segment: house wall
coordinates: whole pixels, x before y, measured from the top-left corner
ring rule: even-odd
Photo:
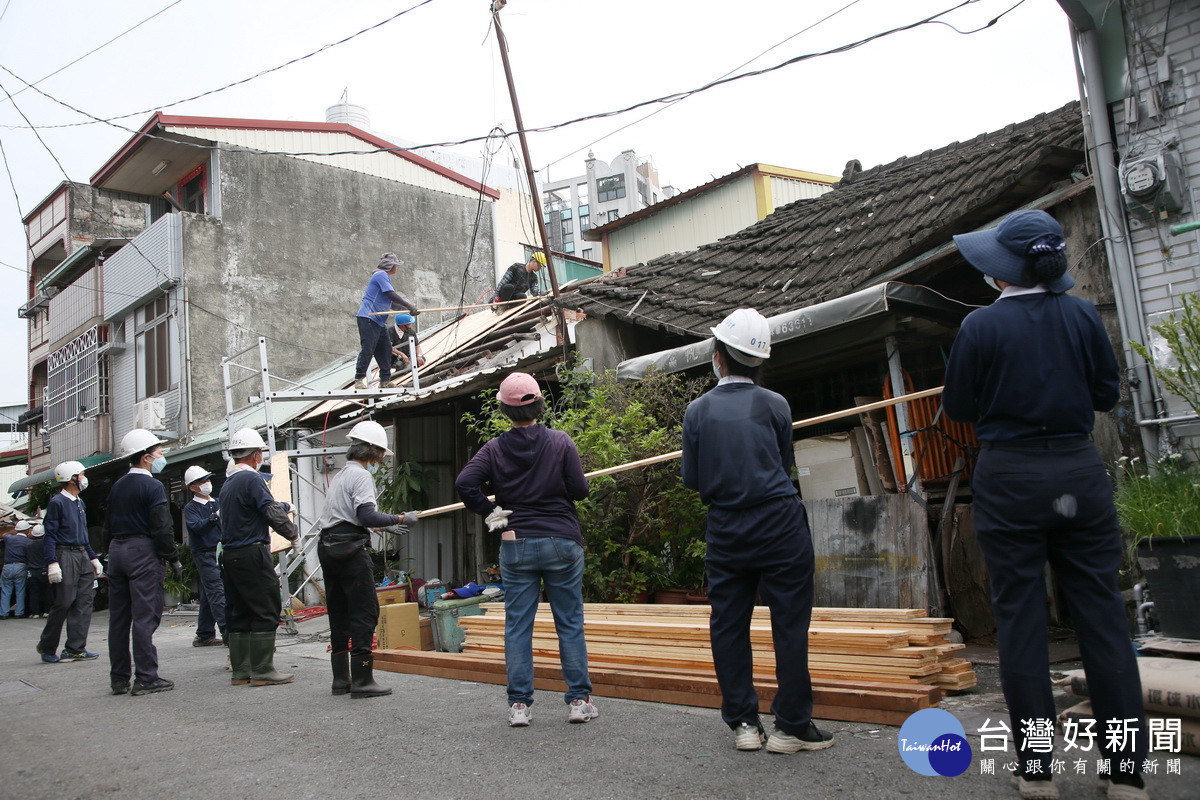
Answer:
[[[463,281],[479,200],[399,183],[386,179],[290,157],[225,151],[220,159],[221,219],[183,214],[182,248],[188,303],[194,426],[206,427],[222,419],[225,412],[220,358],[251,345],[260,333],[273,339],[267,343],[272,374],[292,380],[359,348],[355,316],[366,284],[383,252],[393,251],[405,262],[392,281],[398,292],[420,307],[455,306],[464,294],[469,303],[493,284],[493,220],[489,199],[485,201],[468,273]]]
[[[1200,30],[1200,4],[1172,2],[1168,0],[1147,0],[1122,3],[1128,54],[1127,94],[1136,100],[1138,119],[1128,114],[1125,100],[1109,106],[1121,160],[1170,142],[1177,143],[1183,172],[1183,210],[1160,217],[1127,213],[1130,229],[1130,242],[1143,312],[1149,327],[1180,306],[1182,295],[1200,290],[1200,231],[1174,236],[1168,231],[1171,226],[1196,220],[1199,191],[1195,188],[1200,176],[1200,52],[1197,41]],[[1179,398],[1167,397],[1166,412],[1170,417],[1192,412]],[[1171,64],[1164,82],[1157,69],[1160,46]],[[1193,425],[1175,432],[1195,435],[1200,429]],[[1161,110],[1157,117],[1152,115],[1156,101]]]

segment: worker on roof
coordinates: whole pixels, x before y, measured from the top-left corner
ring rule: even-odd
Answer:
[[[537,423],[545,411],[545,401],[536,379],[527,373],[513,372],[502,381],[498,390],[499,411],[512,421],[512,428],[484,444],[458,475],[454,484],[467,509],[483,516],[489,532],[500,533],[500,566],[505,596],[505,657],[508,685],[508,723],[512,728],[530,725],[534,685],[533,642],[534,621],[543,587],[554,618],[570,723],[585,723],[599,715],[592,700],[583,617],[582,582],[585,559],[575,502],[587,498],[589,487],[576,446],[569,435]],[[494,492],[495,502],[488,498],[485,485]]]
[[[273,663],[281,606],[280,586],[270,548],[269,527],[292,542],[294,553],[300,554],[300,533],[289,517],[291,504],[274,500],[258,467],[263,463],[264,439],[252,427],[235,431],[228,441],[228,452],[236,463],[222,488],[220,513],[223,579],[226,601],[229,652],[232,672],[231,685],[277,685],[292,682],[295,675],[278,672]]]
[[[394,374],[406,372],[411,369],[409,347],[411,341],[416,353],[417,368],[423,367],[426,361],[421,349],[415,326],[415,319],[412,315],[402,313],[395,316],[395,324],[389,330],[393,355],[392,370]],[[399,379],[393,379],[392,385]]]
[[[392,253],[385,253],[367,284],[360,307],[356,315],[360,340],[360,352],[356,364],[354,389],[368,389],[366,377],[370,362],[373,357],[379,369],[380,384],[384,385],[390,380],[392,359],[391,348],[387,330],[388,326],[387,315],[378,313],[405,308],[411,316],[418,314],[420,310],[393,289],[392,279],[403,262]]]
[[[546,255],[541,252],[535,252],[525,264],[519,262],[513,263],[502,276],[498,283],[493,302],[501,302],[519,299],[524,299],[528,296],[541,296],[547,293],[539,288],[537,274],[546,264]]]
[[[177,579],[182,577],[171,512],[165,487],[155,475],[161,473],[166,464],[162,440],[149,430],[133,429],[122,438],[122,454],[128,461],[130,470],[113,484],[108,496],[107,528],[110,536],[109,557],[110,616],[109,630],[110,683],[113,694],[141,695],[172,690],[175,683],[160,677],[157,649],[152,641],[161,620],[164,602],[164,581],[166,565],[171,564]],[[129,683],[132,674],[134,681],[131,689]]]
[[[385,456],[390,455],[386,430],[378,422],[367,420],[355,424],[347,434],[351,442],[345,467],[336,475],[325,493],[325,505],[318,523],[319,534],[318,555],[324,580],[330,631],[331,662],[333,675],[332,694],[363,698],[391,695],[392,689],[378,685],[373,679],[372,642],[379,614],[370,545],[370,528],[390,528],[393,534],[404,535],[417,520],[416,512],[395,515],[378,511],[374,475]]]
[[[1120,720],[1129,736],[1118,742],[1107,736],[1098,741],[1098,756],[1110,760],[1108,797],[1112,800],[1147,798],[1141,774],[1148,743],[1139,671],[1129,637],[1124,603],[1116,581],[1123,548],[1109,473],[1090,437],[1096,412],[1113,409],[1120,396],[1120,373],[1110,340],[1094,304],[1066,293],[1075,283],[1069,274],[1062,226],[1043,210],[1026,210],[1009,215],[994,228],[953,237],[961,254],[1001,296],[990,305],[973,311],[962,322],[947,363],[943,404],[949,418],[974,424],[982,448],[971,475],[974,526],[987,568],[999,640],[1000,673],[1021,768],[1012,777],[1023,799],[1050,800],[1059,796],[1051,781],[1051,750],[1056,712],[1049,672],[1044,571],[1051,563],[1077,632],[1096,720]]]
[[[196,647],[221,646],[227,644],[228,636],[225,595],[220,567],[217,558],[217,550],[220,540],[219,501],[213,495],[212,472],[193,464],[185,470],[184,481],[193,498],[184,506],[184,519],[188,533],[192,557],[199,575],[200,593],[196,632],[192,645]],[[223,637],[217,638],[216,633],[218,625]]]
[[[89,486],[83,465],[76,460],[58,464],[54,470],[54,479],[62,489],[47,504],[44,519],[44,557],[49,582],[53,587],[54,599],[36,649],[44,663],[95,659],[99,656],[86,649],[93,607],[95,581],[105,573],[90,543],[87,527],[86,508],[79,494]],[[58,646],[65,622],[67,634],[63,650],[59,655]]]
[[[814,552],[805,508],[789,475],[794,465],[790,408],[784,397],[761,386],[762,363],[770,356],[770,330],[766,319],[754,309],[736,309],[712,330],[715,337],[712,364],[718,385],[688,405],[683,423],[682,480],[708,504],[706,566],[711,607],[710,636],[715,669],[722,694],[721,718],[733,730],[736,750],[761,750],[765,736],[759,717],[759,698],[754,688],[750,627],[756,594],[770,607],[778,689],[771,706],[776,726],[766,743],[768,752],[785,753],[830,748],[833,738],[814,725],[812,688],[808,665],[808,639],[813,601]]]

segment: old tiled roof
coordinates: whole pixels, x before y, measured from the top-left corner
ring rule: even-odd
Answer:
[[[1078,103],[1071,104],[995,132],[862,171],[848,165],[846,178],[831,192],[784,206],[751,227],[691,252],[668,255],[583,284],[569,302],[592,316],[616,314],[623,320],[668,331],[700,335],[735,307],[755,307],[768,316],[841,296],[949,240],[952,234],[968,231],[1046,193],[1051,185],[1066,178],[1073,167],[1083,162],[1083,130]]]

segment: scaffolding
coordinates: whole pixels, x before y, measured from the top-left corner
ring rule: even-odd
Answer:
[[[309,556],[315,556],[320,508],[306,508],[299,501],[304,483],[317,494],[324,494],[325,488],[314,482],[297,467],[297,458],[324,458],[346,454],[348,446],[324,446],[324,439],[329,433],[350,427],[373,413],[378,401],[421,390],[415,341],[410,339],[408,345],[412,379],[410,386],[372,389],[319,389],[274,375],[270,371],[265,337],[258,337],[255,344],[221,359],[226,409],[226,442],[241,414],[261,406],[265,425],[266,461],[275,473],[277,455],[286,456],[287,473],[295,520],[300,533],[300,553],[294,554],[288,550],[280,553],[276,570],[279,580],[284,631],[293,636],[296,632],[292,601],[311,583],[323,594],[317,575],[321,567],[309,568],[293,592],[291,588],[292,576],[305,565]],[[342,400],[360,408],[362,413],[343,423],[306,434],[293,427],[286,430],[284,447],[279,447],[274,403],[320,402]],[[283,390],[273,389],[273,384],[287,385]],[[313,440],[320,436],[322,441],[314,446]],[[238,404],[243,395],[246,402]]]

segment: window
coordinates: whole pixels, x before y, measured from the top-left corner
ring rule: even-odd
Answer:
[[[96,326],[88,330],[47,358],[47,385],[43,390],[44,430],[52,431],[76,421],[108,412],[108,385],[106,363],[98,354],[98,346],[107,340],[107,327]]]
[[[567,237],[573,235],[573,224],[571,219],[563,219],[561,222],[561,230],[564,237]]]
[[[584,205],[579,207],[578,211],[579,227],[581,233],[590,229],[591,228],[590,219],[590,209],[588,205]]]
[[[575,245],[573,241],[565,241],[564,244],[564,252],[573,254],[575,250]]]
[[[179,369],[175,352],[174,320],[170,313],[170,302],[166,295],[138,309],[136,313],[137,395],[138,400],[156,395],[169,389],[177,382]]]
[[[602,203],[623,198],[626,196],[625,182],[625,175],[615,175],[597,179],[597,201]]]
[[[581,257],[585,259],[592,259],[592,248],[584,248],[581,252]]]
[[[589,186],[587,182],[577,184],[577,202],[585,208],[589,201]]]
[[[201,164],[184,178],[178,185],[177,198],[184,211],[201,214],[206,213],[207,175],[205,165]]]
[[[609,222],[617,220],[619,218],[620,214],[618,210],[611,210],[607,212],[607,218]]]

